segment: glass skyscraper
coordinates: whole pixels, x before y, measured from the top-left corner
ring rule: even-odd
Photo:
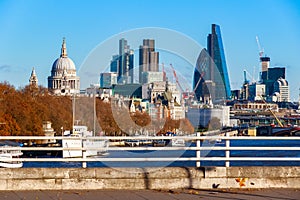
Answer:
[[[118,74],[118,83],[121,84],[125,84],[133,83],[134,75],[134,68],[133,70],[134,64],[134,52],[127,43],[126,39],[123,38],[119,40],[119,54],[117,55],[113,55],[110,65],[110,71]]]
[[[230,99],[231,93],[230,85],[225,56],[222,40],[220,27],[216,24],[212,24],[212,32],[208,35],[207,40],[207,50],[203,49],[200,54],[197,61],[195,70],[194,75],[194,89],[197,99],[203,98],[202,99],[203,102],[205,98],[210,98],[211,101],[216,103],[222,100]],[[200,76],[201,80],[199,81]]]

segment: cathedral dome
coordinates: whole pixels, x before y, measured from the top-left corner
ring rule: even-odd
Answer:
[[[80,77],[76,75],[76,70],[74,62],[67,56],[67,50],[66,46],[65,37],[63,40],[60,57],[55,60],[52,66],[51,75],[52,76],[48,76],[48,88],[51,93],[55,95],[66,95],[79,94],[80,92]]]
[[[69,58],[67,57],[61,57],[56,59],[52,66],[52,70],[55,71],[59,71],[68,70],[66,71],[72,70],[76,70],[74,62]]]
[[[65,39],[64,37],[62,46],[61,51],[61,53],[60,57],[55,60],[52,66],[52,75],[55,76],[62,75],[63,71],[66,70],[68,74],[71,74],[76,73],[76,68],[74,63],[67,55],[67,51]]]

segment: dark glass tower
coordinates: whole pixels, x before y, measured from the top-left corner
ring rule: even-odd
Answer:
[[[125,84],[133,83],[133,79],[134,79],[133,75],[134,57],[134,52],[127,43],[127,42],[128,41],[123,38],[119,40],[119,54],[113,56],[110,65],[110,71],[112,72],[116,72],[118,75],[118,83],[121,84]]]
[[[195,95],[198,100],[202,99],[203,100],[205,96],[212,96],[208,90],[207,86],[206,88],[205,80],[211,80],[211,74],[209,73],[210,57],[206,49],[204,47],[200,53],[200,54],[197,60],[195,71],[194,70],[193,88]]]
[[[113,55],[110,65],[110,72],[114,72],[118,73],[119,69],[119,55]]]
[[[207,40],[207,50],[205,49],[202,50],[198,58],[194,74],[194,89],[197,99],[203,98],[207,98],[207,97],[211,98],[212,102],[218,102],[222,100],[230,99],[231,95],[231,91],[225,56],[222,40],[220,27],[216,24],[212,24],[212,33],[208,35]],[[200,74],[202,74],[202,79],[198,85]]]
[[[155,49],[155,40],[151,39],[144,39],[143,41],[143,45],[140,46],[139,53],[139,82],[142,83],[142,76],[143,72],[158,72],[159,70],[159,52],[156,52]]]

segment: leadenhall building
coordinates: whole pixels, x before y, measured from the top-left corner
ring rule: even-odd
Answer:
[[[80,92],[80,79],[76,74],[76,68],[74,62],[68,57],[67,52],[65,37],[62,44],[60,57],[55,60],[52,66],[51,74],[52,75],[48,77],[48,88],[51,93],[55,95],[68,95],[79,94]]]

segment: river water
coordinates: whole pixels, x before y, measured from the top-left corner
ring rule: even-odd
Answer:
[[[115,150],[109,151],[107,155],[103,156],[109,158],[126,158],[133,157],[131,158],[145,157],[149,158],[154,157],[173,157],[177,158],[182,157],[195,157],[197,152],[190,150],[175,150],[169,151],[165,150],[145,151],[129,151],[119,150],[116,148]],[[87,162],[87,167],[164,167],[168,166],[175,167],[196,167],[196,161],[184,161],[166,162],[162,161],[156,162],[151,161],[147,162],[102,162],[100,157],[98,162]],[[300,140],[230,140],[230,146],[236,147],[240,146],[244,147],[248,146],[249,147],[300,147]],[[229,152],[231,157],[295,157],[300,158],[300,151],[270,150],[237,150]],[[229,166],[300,166],[300,161],[231,161]],[[23,167],[53,167],[66,168],[81,167],[83,163],[79,162],[24,162]],[[225,151],[201,151],[201,157],[225,157]],[[225,161],[201,161],[201,166],[225,166]],[[204,141],[200,146],[225,146],[225,142],[216,143],[215,141]],[[195,143],[187,143],[186,146],[195,146]]]

